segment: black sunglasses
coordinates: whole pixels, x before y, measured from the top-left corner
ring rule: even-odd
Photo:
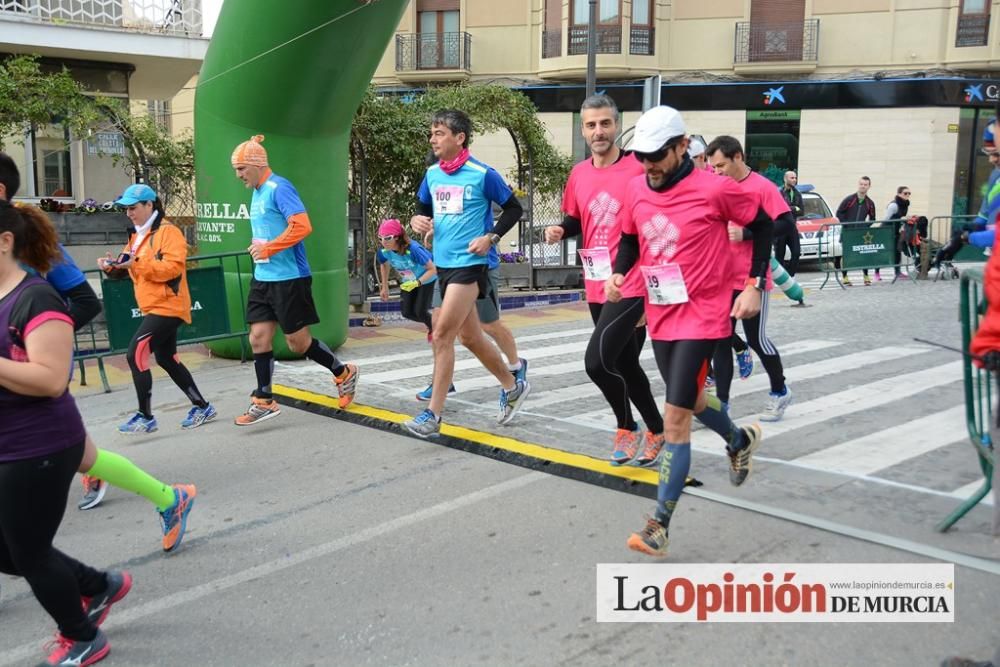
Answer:
[[[672,146],[667,144],[655,151],[646,153],[637,151],[633,152],[637,160],[655,163],[663,160],[666,156]]]

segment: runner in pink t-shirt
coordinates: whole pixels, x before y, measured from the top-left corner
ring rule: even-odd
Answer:
[[[772,221],[784,221],[792,216],[788,205],[775,184],[749,168],[745,162],[742,146],[738,140],[730,136],[720,136],[710,143],[706,152],[710,163],[718,174],[736,181],[739,187],[755,196],[760,207]],[[769,377],[771,387],[769,400],[761,417],[761,421],[779,421],[792,399],[792,393],[785,383],[782,363],[777,349],[765,333],[770,290],[773,285],[768,271],[767,285],[762,297],[760,313],[743,321],[743,327],[748,343],[760,359]],[[731,247],[732,258],[730,283],[734,300],[740,294],[752,260],[754,242],[748,230],[731,230]],[[733,376],[732,356],[727,345],[718,347],[713,359],[717,397],[728,407],[730,387]],[[735,332],[736,320],[732,318],[731,325]]]
[[[581,108],[582,134],[594,157],[577,164],[571,172],[563,194],[562,208],[566,216],[562,224],[546,228],[546,241],[552,244],[570,236],[582,235],[580,254],[588,303],[595,327],[585,355],[585,367],[589,376],[601,391],[616,416],[617,427],[610,459],[613,466],[633,461],[644,466],[655,462],[663,444],[663,419],[650,387],[648,378],[639,361],[646,334],[643,318],[645,287],[638,267],[629,272],[621,289],[623,298],[615,303],[605,303],[604,283],[611,274],[621,235],[621,211],[627,183],[645,171],[632,154],[621,150],[615,143],[619,127],[619,112],[613,100],[604,94],[586,98]],[[633,416],[630,403],[634,404],[641,414],[647,429],[644,436]]]
[[[703,385],[709,361],[719,340],[728,342],[731,330],[729,314],[741,319],[758,313],[771,244],[771,221],[759,208],[756,196],[739,188],[735,182],[696,169],[686,151],[688,142],[682,118],[675,109],[661,105],[645,112],[636,124],[632,147],[647,173],[628,182],[621,220],[622,232],[613,272],[605,285],[608,302],[620,301],[627,274],[638,263],[644,277],[647,320],[657,365],[666,386],[665,443],[660,469],[656,513],[642,531],[632,534],[627,542],[630,549],[657,556],[666,555],[669,526],[691,465],[691,425],[693,416],[724,438],[730,462],[730,482],[739,487],[751,472],[752,456],[762,440],[759,426],[736,428],[716,397],[705,395]],[[735,303],[731,301],[729,281],[729,256],[727,222],[750,227],[754,234],[754,254],[747,274],[754,276]]]

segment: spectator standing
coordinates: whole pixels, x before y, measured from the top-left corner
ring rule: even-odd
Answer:
[[[836,211],[836,216],[841,223],[858,222],[869,220],[875,221],[877,219],[875,202],[867,195],[871,185],[870,177],[862,176],[858,182],[857,192],[849,195],[843,199]],[[867,269],[863,269],[864,281],[865,286],[872,285]],[[847,271],[842,271],[844,285],[848,286],[852,285],[848,277]],[[840,258],[836,258],[835,263],[839,269]]]

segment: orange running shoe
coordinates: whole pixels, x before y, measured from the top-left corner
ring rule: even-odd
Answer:
[[[280,406],[272,399],[265,399],[251,396],[251,403],[246,412],[235,419],[235,424],[241,426],[253,425],[279,415],[280,413]]]
[[[662,557],[667,555],[668,534],[664,526],[654,518],[647,517],[647,523],[643,530],[637,533],[633,533],[628,539],[627,544],[628,548],[651,556]]]
[[[359,373],[359,367],[353,364],[345,364],[345,369],[340,377],[334,377],[334,381],[337,387],[339,398],[339,407],[342,409],[348,407],[354,399]]]
[[[647,466],[655,463],[665,442],[665,437],[662,433],[657,436],[650,431],[646,431],[645,436],[645,445],[642,452],[636,460],[635,463],[640,466]]]
[[[610,460],[611,465],[615,466],[619,466],[629,462],[633,459],[638,451],[642,437],[640,431],[633,431],[626,429],[618,429],[614,439],[614,445]]]
[[[163,551],[168,552],[174,551],[180,545],[186,530],[186,521],[189,513],[192,509],[197,492],[195,485],[177,484],[173,486],[175,497],[175,503],[160,513],[163,535]]]

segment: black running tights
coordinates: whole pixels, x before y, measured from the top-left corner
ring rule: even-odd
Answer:
[[[780,393],[785,387],[783,368],[779,353],[767,336],[766,328],[769,293],[765,291],[762,295],[761,310],[755,317],[742,320],[747,343],[754,350],[769,377],[772,393]],[[723,402],[728,403],[734,373],[733,358],[729,338],[718,346],[713,357],[714,376],[716,380],[716,395]],[[731,318],[734,333],[737,320]],[[734,302],[741,292],[734,291]]]
[[[94,637],[96,629],[88,620],[81,607],[81,595],[93,597],[107,590],[107,580],[105,574],[79,562],[54,548],[53,541],[62,519],[71,484],[82,459],[84,447],[82,443],[51,455],[0,464],[0,572],[25,578],[41,605],[55,621],[62,636],[73,640],[88,641]]]
[[[631,409],[630,402],[638,409],[645,423],[646,429],[656,434],[663,433],[663,419],[661,411],[652,395],[648,378],[640,363],[639,358],[645,339],[645,327],[636,327],[644,313],[644,298],[624,298],[619,303],[589,304],[595,328],[585,354],[585,366],[587,374],[605,397],[615,414],[618,428],[633,430],[637,428]]]
[[[408,292],[400,291],[400,305],[401,315],[406,319],[424,324],[430,332],[431,328],[431,307],[435,286],[433,282],[418,287]]]
[[[177,358],[177,331],[184,322],[179,318],[151,314],[144,317],[129,346],[127,357],[137,395],[139,411],[147,418],[152,417],[151,400],[153,382],[149,364],[151,353],[155,358],[157,364],[166,371],[178,388],[182,390],[193,404],[203,408],[208,404],[200,393],[189,370]]]

